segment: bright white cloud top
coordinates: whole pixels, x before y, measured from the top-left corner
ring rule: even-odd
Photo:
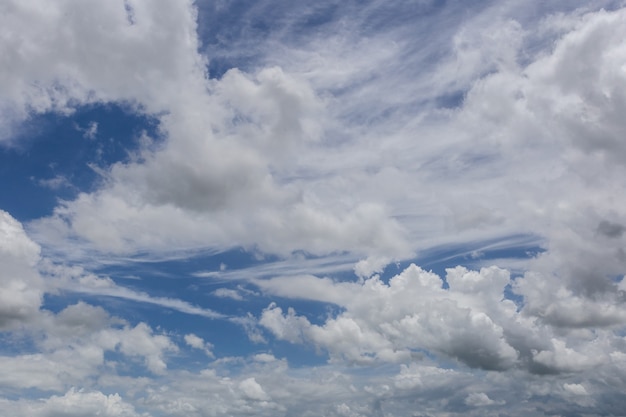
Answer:
[[[626,410],[626,88],[626,7],[621,1],[383,1],[343,2],[84,0],[4,0],[0,6],[0,315],[0,410],[15,417],[124,416],[525,416],[530,415],[619,416]]]

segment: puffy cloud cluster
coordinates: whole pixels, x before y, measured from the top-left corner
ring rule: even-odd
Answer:
[[[190,1],[155,8],[147,1],[110,2],[67,2],[51,4],[33,1],[8,3],[2,16],[4,55],[16,55],[9,66],[3,66],[1,90],[3,98],[2,117],[17,124],[31,115],[48,112],[69,113],[85,103],[129,103],[132,110],[157,117],[165,141],[157,145],[143,137],[144,146],[130,159],[100,168],[104,186],[92,193],[81,193],[75,200],[62,202],[52,217],[33,223],[39,241],[63,250],[57,243],[78,239],[83,247],[114,253],[133,253],[140,250],[163,250],[171,248],[257,246],[266,251],[285,254],[297,249],[323,254],[348,248],[360,252],[376,251],[406,255],[410,253],[397,222],[389,218],[383,204],[355,201],[342,208],[330,207],[299,187],[288,186],[279,174],[294,161],[293,156],[306,151],[301,145],[318,141],[325,128],[323,102],[306,81],[283,72],[280,68],[265,68],[251,75],[232,69],[219,80],[208,80],[205,69],[206,59],[198,53],[199,40],[196,35],[196,12]]]
[[[89,305],[82,302],[68,307],[55,315],[43,310],[35,322],[27,326],[28,331],[21,337],[35,342],[35,353],[6,355],[0,356],[0,361],[5,371],[0,378],[0,385],[5,387],[22,388],[35,388],[46,391],[58,391],[70,386],[82,385],[102,372],[108,367],[115,366],[115,361],[104,360],[107,352],[121,355],[121,361],[132,363],[136,361],[153,374],[163,374],[167,368],[164,358],[167,352],[175,352],[179,348],[166,336],[153,333],[152,329],[144,323],[132,326],[120,319],[111,317],[102,308]]]
[[[95,415],[107,417],[138,417],[142,415],[136,412],[133,406],[123,401],[121,397],[117,394],[106,395],[98,391],[88,391],[71,389],[62,396],[53,396],[43,401],[35,403],[22,400],[13,402],[7,401],[0,401],[5,411],[15,416],[60,417],[79,417],[87,415]]]
[[[28,238],[21,224],[6,212],[0,209],[0,263],[2,267],[0,271],[0,330],[13,327],[33,316],[37,313],[41,304],[43,295],[43,282],[35,267],[39,260],[40,252],[39,246]]]
[[[79,105],[97,102],[122,101],[145,107],[148,112],[166,111],[169,106],[168,99],[176,89],[193,87],[193,77],[183,86],[184,76],[190,69],[203,72],[203,61],[194,53],[197,47],[195,14],[190,1],[154,6],[148,1],[110,2],[86,1],[70,1],[51,4],[42,1],[30,0],[25,2],[11,1],[2,5],[0,52],[6,65],[2,65],[0,87],[2,120],[23,121],[33,113],[53,112],[70,113]],[[3,134],[2,140],[12,139]]]
[[[611,351],[619,356],[623,354],[619,332],[626,324],[626,310],[617,302],[582,300],[569,294],[561,294],[563,301],[555,300],[549,307],[551,316],[536,307],[533,295],[524,296],[522,309],[506,296],[505,289],[511,284],[525,289],[535,285],[542,298],[548,299],[533,273],[511,282],[508,271],[493,267],[472,271],[459,267],[447,270],[445,282],[435,274],[412,265],[385,283],[376,275],[360,283],[334,283],[330,280],[311,277],[290,277],[291,286],[283,285],[284,279],[275,279],[257,283],[265,290],[277,295],[335,303],[344,311],[320,324],[313,324],[290,307],[286,313],[274,303],[264,310],[258,322],[278,338],[294,343],[310,343],[329,352],[332,359],[365,364],[376,362],[407,362],[433,352],[443,358],[452,358],[470,367],[489,370],[524,369],[534,373],[583,371],[597,365],[611,363]]]
[[[2,269],[0,276],[3,284],[0,289],[2,331],[15,331],[15,336],[33,341],[35,352],[0,356],[0,362],[5,371],[0,377],[0,386],[16,388],[37,388],[43,390],[59,390],[70,385],[83,383],[86,379],[94,377],[106,366],[105,352],[118,352],[126,358],[139,358],[150,372],[160,375],[167,369],[163,356],[169,351],[176,351],[177,347],[167,336],[154,334],[152,329],[143,322],[133,326],[121,319],[110,316],[104,309],[80,302],[67,307],[55,314],[41,308],[43,295],[53,287],[43,281],[52,277],[41,277],[39,269],[40,263],[39,247],[25,234],[21,224],[5,212],[0,212],[1,251]]]

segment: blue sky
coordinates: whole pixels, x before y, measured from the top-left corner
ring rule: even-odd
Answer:
[[[0,300],[0,407],[10,416],[61,417],[100,415],[109,417],[302,416],[618,416],[626,407],[625,169],[626,7],[621,1],[445,1],[429,0],[336,2],[87,0],[7,0],[0,7]]]

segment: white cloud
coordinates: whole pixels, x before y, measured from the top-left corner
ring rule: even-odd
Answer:
[[[136,291],[116,284],[110,277],[101,277],[87,272],[81,267],[70,267],[52,264],[48,259],[41,262],[41,270],[49,277],[47,286],[49,291],[56,292],[60,290],[69,292],[105,296],[150,304],[182,312],[182,313],[214,319],[225,317],[221,314],[209,309],[199,307],[180,299],[164,297],[155,297],[143,292]]]
[[[106,329],[99,336],[100,342],[109,350],[117,349],[125,355],[142,357],[147,368],[155,374],[162,374],[166,372],[167,366],[163,358],[165,351],[177,351],[178,349],[168,337],[164,335],[154,335],[152,329],[144,323],[140,323],[132,328],[128,327],[121,330]]]
[[[83,136],[87,139],[91,139],[91,140],[95,139],[96,136],[98,131],[98,123],[93,121],[88,124],[86,128],[83,129]]]
[[[53,190],[57,190],[66,187],[73,187],[71,183],[65,176],[58,175],[52,178],[38,180],[38,183],[40,186],[49,188]]]
[[[140,323],[133,327],[119,318],[112,317],[100,307],[95,307],[81,302],[67,307],[55,315],[43,310],[23,331],[22,337],[34,344],[37,353],[23,353],[5,354],[0,357],[0,362],[7,371],[0,379],[0,385],[11,388],[36,388],[47,391],[61,391],[72,386],[80,386],[106,370],[106,366],[115,366],[115,360],[105,364],[105,352],[119,352],[123,357],[122,361],[140,359],[145,365],[146,369],[155,374],[162,374],[166,369],[165,356],[166,352],[174,352],[178,349],[168,337],[160,334],[154,334],[152,329],[144,323]]]
[[[560,317],[570,316],[576,327],[563,333],[563,325],[535,307],[532,299],[520,309],[514,302],[505,298],[505,289],[511,282],[507,271],[494,267],[473,271],[460,267],[448,269],[445,279],[450,288],[443,289],[443,279],[412,265],[384,284],[377,275],[359,283],[337,283],[327,278],[305,277],[278,278],[257,282],[269,294],[334,303],[342,308],[336,316],[327,318],[322,324],[313,324],[290,307],[286,313],[274,303],[263,311],[258,323],[276,337],[294,343],[311,343],[327,351],[333,361],[346,360],[363,364],[374,362],[405,362],[418,356],[414,352],[426,351],[455,359],[471,367],[495,370],[522,368],[534,373],[584,372],[602,364],[613,363],[606,353],[621,351],[618,333],[624,322],[617,317],[609,323],[622,325],[600,330],[593,312],[606,310],[608,301],[586,300],[588,315],[571,310],[557,300],[552,311]],[[575,323],[578,316],[585,317],[585,321]],[[550,294],[559,295],[543,291],[547,300]],[[570,297],[573,303],[577,302],[575,297]],[[522,283],[527,278],[518,278]]]
[[[225,288],[220,288],[212,292],[212,294],[218,297],[223,298],[228,298],[239,301],[243,300],[243,298],[241,294],[236,290]]]
[[[494,404],[494,401],[489,398],[485,393],[471,393],[466,397],[465,402],[466,404],[474,407],[490,405]]]
[[[264,401],[269,399],[268,395],[265,392],[259,383],[255,380],[256,379],[252,377],[239,382],[239,388],[247,398],[254,400],[260,401]]]
[[[331,356],[357,362],[386,361],[405,361],[411,358],[413,350],[422,349],[432,350],[457,359],[471,366],[489,369],[505,369],[515,365],[519,354],[506,338],[504,328],[514,326],[522,326],[522,320],[517,317],[516,308],[511,301],[503,300],[503,291],[509,280],[508,272],[494,268],[482,269],[479,273],[460,268],[448,270],[447,278],[450,290],[442,289],[443,282],[438,276],[412,265],[385,284],[377,275],[360,283],[334,283],[330,280],[311,277],[294,281],[291,287],[284,280],[278,279],[283,285],[260,284],[267,290],[275,289],[278,294],[332,302],[346,309],[336,317],[328,319],[323,325],[314,325],[290,308],[286,314],[274,304],[265,309],[259,322],[277,337],[295,343],[312,342],[330,352]],[[326,290],[316,290],[322,284]],[[299,292],[289,291],[289,287]]]
[[[189,334],[184,337],[186,343],[190,346],[197,349],[203,349],[205,345],[205,343],[203,339],[193,334]]]
[[[195,349],[199,349],[204,351],[209,357],[214,357],[214,354],[211,352],[212,344],[206,342],[198,336],[192,333],[191,333],[184,336],[185,343]]]
[[[567,285],[559,276],[530,272],[521,279],[516,280],[514,288],[517,293],[524,296],[526,311],[541,318],[546,322],[556,326],[579,328],[584,327],[605,327],[623,325],[626,321],[626,310],[619,300],[621,296],[619,292],[597,294],[592,298],[582,294],[577,294],[575,287]],[[596,279],[601,280],[602,276]]]
[[[586,390],[583,385],[579,384],[567,384],[567,383],[563,385],[563,388],[567,391],[575,395],[588,395],[587,391]]]
[[[124,401],[119,394],[113,394],[107,395],[97,391],[88,391],[71,389],[62,396],[52,396],[42,401],[34,402],[29,402],[24,400],[14,401],[4,401],[0,400],[0,404],[4,403],[3,408],[12,415],[18,417],[24,416],[43,417],[81,417],[87,415],[96,415],[106,417],[138,417],[143,416],[136,412],[134,407],[130,404]]]
[[[189,2],[179,2],[155,8],[145,1],[134,2],[135,22],[130,24],[123,4],[74,1],[51,4],[42,1],[12,2],[5,4],[1,23],[3,34],[0,50],[4,58],[11,61],[11,66],[3,66],[0,87],[5,105],[12,106],[17,117],[24,119],[30,112],[39,113],[48,111],[69,112],[78,104],[115,100],[142,103],[151,112],[164,110],[168,104],[166,98],[174,87],[162,82],[160,89],[153,89],[154,84],[179,77],[191,68],[201,72],[202,62],[192,53],[197,46],[194,16]]]
[[[371,276],[375,273],[379,273],[383,271],[384,267],[389,264],[389,258],[380,257],[372,258],[371,257],[366,259],[360,260],[354,267],[355,274],[360,277],[366,278]]]
[[[21,224],[4,211],[0,210],[0,263],[2,267],[0,271],[0,329],[12,327],[32,317],[37,313],[42,302],[44,283],[37,270],[37,264],[39,260],[40,247],[27,236]]]

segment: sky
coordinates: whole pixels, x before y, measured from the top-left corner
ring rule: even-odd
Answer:
[[[335,417],[568,416],[623,416],[626,409],[626,75],[626,2],[609,0],[476,0],[320,1],[230,0],[1,0],[0,9],[0,410],[13,417],[117,417],[320,416]]]

